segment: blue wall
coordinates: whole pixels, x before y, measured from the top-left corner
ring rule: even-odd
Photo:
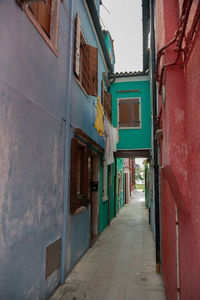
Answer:
[[[60,29],[58,43],[58,57],[54,54],[26,15],[14,1],[2,0],[0,4],[0,33],[1,37],[0,58],[0,100],[1,104],[0,117],[1,138],[0,157],[0,182],[1,186],[0,209],[0,299],[12,300],[17,299],[48,299],[60,282],[60,269],[57,270],[45,280],[46,256],[46,247],[58,239],[62,237],[63,208],[65,123],[65,117],[68,71],[67,59],[69,52],[68,28],[72,23],[63,5],[69,8],[69,0],[64,0],[64,4],[60,1],[59,23]],[[70,177],[66,184],[68,193],[67,198],[66,274],[69,272],[89,247],[90,235],[90,208],[76,216],[71,216],[69,208]],[[71,107],[70,134],[70,138],[74,137],[72,128],[80,128],[102,147],[104,147],[104,139],[98,135],[94,125],[96,113],[96,98],[85,94],[72,73]],[[99,48],[87,11],[82,0],[73,1],[74,7],[72,25],[78,11],[81,21],[81,26],[88,44]],[[98,94],[101,95],[101,85],[102,73],[107,71],[100,51],[98,51]],[[67,168],[70,174],[70,160]]]
[[[98,135],[97,131],[94,126],[94,124],[96,117],[96,109],[97,97],[86,95],[82,88],[78,83],[74,74],[72,74],[71,106],[71,137],[73,137],[73,128],[80,128],[99,145],[104,149],[104,139]],[[67,259],[66,272],[69,273],[69,272],[79,260],[89,247],[90,237],[90,205],[87,210],[76,216],[72,216],[69,212],[69,207],[68,210],[68,221],[67,230],[68,234],[67,253]],[[75,21],[76,13],[78,12],[80,18],[81,28],[86,40],[88,44],[98,48],[98,95],[101,96],[101,86],[102,72],[106,72],[107,70],[103,60],[101,52],[99,49],[99,45],[96,39],[90,19],[88,18],[88,14],[83,1],[79,0],[74,2],[74,13],[73,17]],[[102,195],[100,194],[100,214],[99,218],[102,218],[101,212],[102,214],[101,199]],[[101,180],[100,183],[99,188],[101,194],[102,186]],[[100,173],[103,166],[100,163]]]
[[[1,138],[0,161],[0,182],[1,186],[0,211],[0,299],[43,299],[48,298],[59,283],[59,270],[56,271],[45,281],[46,247],[57,239],[61,238],[63,197],[63,166],[65,127],[63,120],[65,116],[67,65],[67,31],[65,35],[65,42],[59,37],[57,58],[28,18],[25,12],[20,9],[16,2],[3,0],[0,4],[0,34],[1,38],[0,57],[0,100],[1,104],[0,117]],[[63,29],[68,28],[70,22],[60,4],[60,25]],[[68,7],[68,0],[64,4]]]

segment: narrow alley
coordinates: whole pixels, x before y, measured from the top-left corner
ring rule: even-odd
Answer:
[[[148,212],[145,208],[144,201],[144,192],[135,190],[130,202],[123,207],[116,218],[112,220],[111,225],[106,228],[94,246],[90,248],[66,279],[64,285],[60,286],[50,300],[63,300],[61,299],[74,300],[88,299],[95,300],[107,300],[111,299],[116,300],[141,300],[145,299],[152,300],[165,300],[165,292],[161,275],[155,272],[155,253],[153,237],[151,229],[148,223]]]
[[[0,181],[0,300],[165,300],[200,300],[200,121],[200,0],[117,0],[0,0],[0,11]]]

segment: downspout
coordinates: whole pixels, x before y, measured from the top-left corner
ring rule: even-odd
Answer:
[[[114,215],[116,218],[116,194],[117,180],[117,158],[114,159],[115,163],[115,168],[114,183]]]
[[[72,68],[72,47],[73,27],[71,21],[73,13],[73,0],[70,0],[69,11],[70,11],[68,33],[69,38],[69,42],[68,46],[69,51],[66,52],[67,56],[67,65],[66,96],[66,100],[65,123],[65,136],[64,159],[64,180],[63,203],[63,225],[62,232],[61,255],[61,275],[60,273],[61,279],[61,284],[64,284],[65,280],[65,276],[66,254],[66,245],[67,223],[67,202],[69,191],[69,184],[68,186],[69,178],[69,172],[70,150],[70,112],[71,90]]]
[[[152,89],[152,99],[153,121],[153,154],[154,176],[154,185],[155,207],[155,222],[156,244],[156,272],[159,273],[160,271],[160,222],[159,201],[159,186],[158,165],[158,159],[157,146],[156,139],[157,119],[156,120],[157,112],[157,103],[156,90],[155,69],[155,38],[154,17],[154,0],[150,0],[150,8],[151,40],[151,59]]]

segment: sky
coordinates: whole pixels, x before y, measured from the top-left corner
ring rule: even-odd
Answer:
[[[101,11],[100,10],[101,22],[102,28],[109,31],[114,42],[115,57],[116,59],[115,68],[115,72],[119,72],[142,71],[142,13],[141,0],[102,0]],[[110,14],[106,11],[108,10]],[[105,10],[104,5],[106,8]]]

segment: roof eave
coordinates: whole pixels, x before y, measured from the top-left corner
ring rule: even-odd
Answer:
[[[97,35],[99,39],[100,44],[103,52],[108,69],[110,73],[113,71],[113,68],[109,58],[109,56],[105,42],[101,27],[98,14],[97,13],[95,4],[93,0],[86,0],[91,16],[96,30]]]

